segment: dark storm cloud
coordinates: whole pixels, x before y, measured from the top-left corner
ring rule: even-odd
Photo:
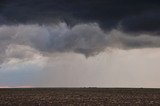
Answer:
[[[89,56],[97,54],[102,51],[103,51],[108,47],[112,47],[126,49],[138,48],[151,47],[160,47],[160,40],[159,36],[160,20],[160,2],[157,0],[144,0],[138,1],[134,0],[91,0],[93,1],[85,0],[4,0],[0,2],[0,62],[2,62],[7,58],[18,58],[33,57],[29,54],[25,54],[26,51],[30,51],[30,47],[32,52],[36,50],[42,54],[60,52],[74,52],[84,54],[85,56]],[[16,52],[9,52],[15,48],[16,47]],[[21,50],[20,47],[25,47],[26,50]],[[11,55],[7,55],[8,51]],[[24,54],[26,55],[21,55],[21,53]]]
[[[120,24],[121,24],[123,30],[128,31],[148,32],[159,31],[160,25],[160,20],[159,22],[160,16],[160,1],[158,0],[24,0],[4,0],[0,2],[0,23],[2,24],[6,24],[31,23],[48,24],[54,22],[63,21],[67,23],[68,25],[72,26],[78,23],[97,22],[99,23],[102,28],[106,30],[114,28],[118,27],[116,26]]]
[[[160,33],[160,11],[156,10],[158,11],[151,11],[145,12],[141,14],[135,16],[133,15],[124,19],[123,19],[121,24],[123,28],[124,31],[131,32],[147,33],[158,34]]]

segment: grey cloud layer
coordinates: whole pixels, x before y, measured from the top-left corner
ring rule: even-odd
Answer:
[[[1,40],[1,49],[3,49],[1,54],[6,54],[3,52],[7,52],[6,50],[12,47],[11,45],[25,45],[35,49],[39,51],[43,54],[47,53],[62,52],[75,52],[85,54],[86,56],[93,55],[102,51],[106,48],[107,43],[108,43],[106,34],[101,30],[97,24],[93,24],[89,25],[86,24],[78,25],[72,28],[69,28],[65,23],[61,23],[58,25],[49,26],[29,25],[7,26],[1,26],[0,30]],[[24,57],[22,56],[17,56],[13,55],[16,57]]]
[[[31,58],[36,54],[38,53],[44,55],[49,56],[49,54],[57,53],[72,52],[84,54],[87,57],[93,55],[95,55],[101,52],[106,50],[107,47],[113,48],[128,49],[136,48],[153,47],[160,47],[160,38],[157,36],[153,36],[145,34],[141,34],[137,36],[129,36],[128,33],[125,33],[119,30],[113,30],[106,32],[105,32],[100,28],[98,24],[94,23],[86,24],[79,24],[71,28],[64,23],[58,23],[60,24],[46,25],[48,26],[42,25],[43,26],[37,25],[17,25],[7,26],[5,25],[0,27],[0,47],[1,51],[0,52],[1,62],[9,58],[16,58],[20,59]]]

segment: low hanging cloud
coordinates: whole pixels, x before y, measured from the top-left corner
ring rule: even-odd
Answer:
[[[75,0],[77,1],[69,0],[70,1],[62,0],[54,0],[54,2],[51,0],[28,0],[24,1],[20,0],[2,0],[0,3],[0,62],[2,63],[8,59],[13,58],[24,59],[32,57],[30,52],[38,53],[44,56],[51,57],[49,56],[55,53],[61,53],[72,52],[84,54],[86,57],[95,55],[106,50],[106,48],[118,48],[123,49],[144,48],[148,48],[159,47],[160,45],[159,41],[160,41],[159,35],[160,23],[159,19],[160,15],[160,1],[141,0],[143,1],[130,1],[126,0],[118,1],[113,0],[107,1],[97,1]],[[14,49],[19,48],[14,51]]]
[[[36,24],[30,25],[14,25],[10,26],[4,25],[0,27],[0,43],[1,53],[0,51],[1,62],[3,62],[9,59],[15,58],[24,60],[27,59],[31,59],[37,54],[48,57],[55,53],[68,53],[72,52],[84,54],[86,57],[91,56],[93,56],[101,52],[105,52],[107,48],[109,48],[132,49],[137,48],[160,47],[160,39],[158,36],[154,36],[149,34],[129,35],[126,33],[120,30],[114,29],[110,31],[105,32],[101,29],[97,23],[84,24],[80,24],[73,26],[75,27],[70,27],[65,23],[58,23],[60,24],[44,25],[40,25]]]
[[[86,24],[78,25],[72,28],[69,28],[65,23],[61,23],[58,25],[49,26],[29,25],[7,26],[2,26],[0,31],[2,39],[1,42],[2,43],[1,48],[4,48],[5,50],[8,50],[6,48],[11,48],[13,44],[16,45],[26,45],[37,50],[43,54],[47,53],[62,52],[75,52],[85,54],[86,56],[90,55],[95,54],[103,50],[106,46],[107,41],[107,37],[105,33],[95,24],[88,25]],[[7,54],[8,51],[6,51]]]

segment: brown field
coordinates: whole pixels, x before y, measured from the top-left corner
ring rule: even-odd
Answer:
[[[114,88],[28,88],[24,89],[0,89],[0,106],[149,106],[160,106],[160,89],[128,89],[118,88],[120,89]]]

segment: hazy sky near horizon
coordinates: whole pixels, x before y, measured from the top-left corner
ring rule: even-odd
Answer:
[[[92,1],[86,0],[53,0],[28,0],[2,0],[0,3],[0,87],[31,87],[29,86],[38,87],[153,87],[160,87],[160,80],[159,76],[160,72],[160,36],[159,38],[160,30],[160,2],[157,0],[142,0],[140,1],[136,0],[132,1],[124,0],[96,0]]]

